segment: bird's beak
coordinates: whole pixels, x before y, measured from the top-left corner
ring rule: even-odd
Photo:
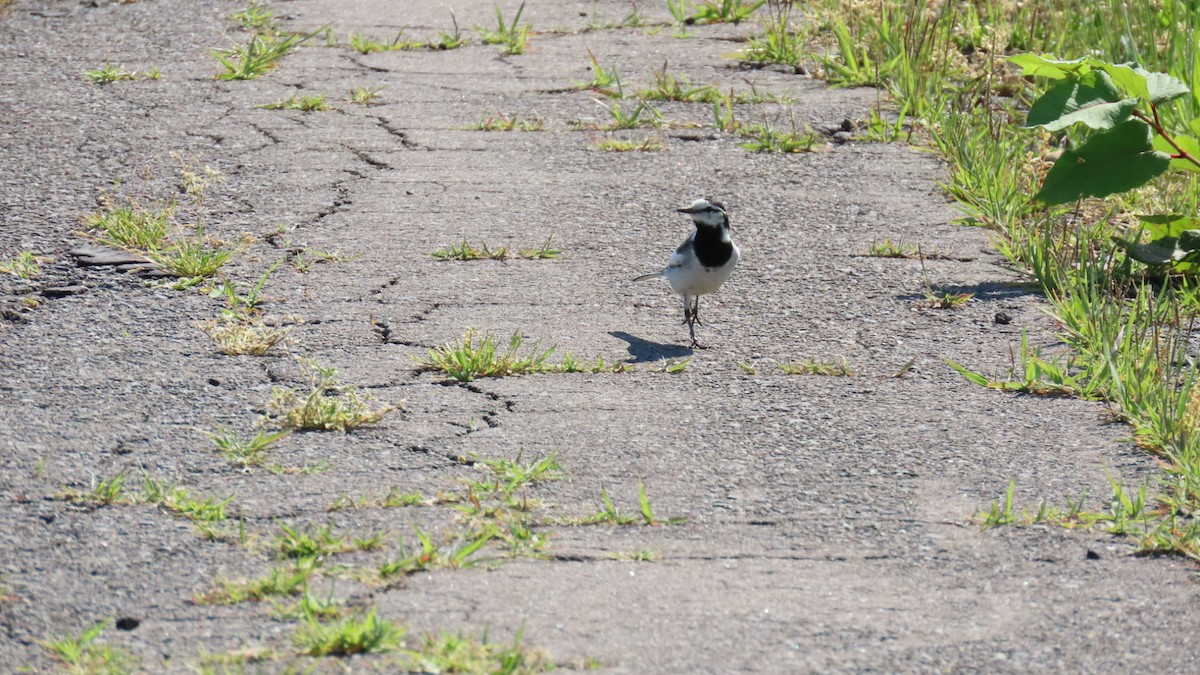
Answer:
[[[685,208],[681,208],[677,209],[677,212],[690,214],[698,212],[696,210],[691,208],[692,207],[687,207]]]

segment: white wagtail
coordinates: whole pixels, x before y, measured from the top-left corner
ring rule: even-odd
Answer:
[[[740,253],[730,236],[730,222],[723,205],[719,202],[697,199],[688,207],[677,211],[690,214],[697,228],[677,249],[670,259],[666,268],[662,271],[637,277],[634,281],[641,281],[661,277],[667,280],[676,293],[683,297],[685,316],[684,322],[689,328],[692,348],[703,348],[695,338],[695,324],[703,325],[698,315],[699,295],[715,293],[729,277],[739,259]]]

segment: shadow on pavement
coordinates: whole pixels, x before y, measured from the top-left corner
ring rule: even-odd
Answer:
[[[630,363],[639,363],[652,362],[667,359],[673,359],[692,355],[694,350],[679,345],[658,343],[642,339],[621,331],[610,331],[609,334],[628,343],[628,353],[635,358]]]

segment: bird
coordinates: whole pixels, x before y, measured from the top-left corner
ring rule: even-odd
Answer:
[[[684,324],[689,327],[692,348],[704,349],[695,336],[695,325],[702,325],[698,312],[699,296],[716,292],[730,276],[740,257],[740,251],[730,237],[730,221],[723,203],[700,198],[693,201],[690,206],[676,210],[690,215],[696,227],[689,237],[678,247],[663,270],[634,278],[635,282],[664,277],[676,293],[682,296],[684,307]]]

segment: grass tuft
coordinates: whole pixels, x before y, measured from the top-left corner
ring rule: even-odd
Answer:
[[[813,360],[815,359],[805,359],[792,363],[779,364],[780,370],[786,375],[844,376],[852,376],[856,373],[850,366],[847,360],[843,358],[840,362]]]
[[[373,398],[368,394],[361,394],[353,387],[337,384],[336,369],[322,365],[314,359],[303,359],[299,360],[309,374],[309,391],[303,394],[290,387],[275,387],[272,391],[272,398],[268,404],[267,419],[289,430],[344,431],[378,422],[388,413],[398,409],[399,405],[386,405],[376,408],[372,407]]]

